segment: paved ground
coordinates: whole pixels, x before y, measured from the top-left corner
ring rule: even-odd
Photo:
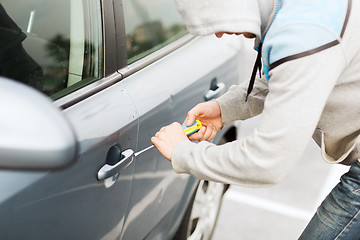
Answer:
[[[237,186],[231,186],[229,190],[225,195],[222,207],[214,234],[213,240],[286,240],[297,239],[316,210],[317,207],[326,195],[336,184],[340,176],[349,168],[338,165],[331,165],[324,162],[321,158],[318,147],[312,141],[301,159],[283,182],[275,186],[266,188],[251,189]],[[252,120],[242,123],[242,135],[246,135],[250,133],[258,120]]]

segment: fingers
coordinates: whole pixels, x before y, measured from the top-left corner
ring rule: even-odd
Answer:
[[[186,118],[184,122],[187,126],[191,126],[195,121],[198,117],[203,115],[207,108],[206,105],[208,103],[201,103],[199,104],[198,104],[189,111]]]
[[[216,131],[214,127],[210,123],[205,129],[204,134],[201,140],[199,141],[208,141],[212,140],[215,136],[216,135]]]
[[[172,153],[176,145],[181,141],[187,139],[185,134],[180,124],[176,122],[169,125],[161,128],[151,139],[151,141],[164,157],[171,161]]]
[[[158,140],[159,142],[158,138],[158,134],[156,133],[152,138],[151,136],[151,141],[154,146],[157,147],[158,145]]]
[[[215,138],[217,132],[215,128],[215,127],[210,124],[208,126],[204,126],[196,133],[195,133],[188,137],[190,140],[195,141],[193,140],[204,141],[209,141]]]
[[[184,140],[188,139],[185,134],[180,124],[178,123],[173,123],[169,125],[161,128],[151,139],[151,141],[164,157],[171,161],[173,151],[176,145],[180,142]],[[215,127],[211,124],[207,125],[208,126],[203,126],[200,130],[189,137],[190,140],[195,140],[202,141],[206,140],[209,141],[213,139],[216,135],[216,131]]]
[[[206,102],[198,104],[189,111],[185,120],[183,124],[190,126],[194,123],[196,119],[200,120],[203,126],[203,128],[199,131],[188,137],[191,141],[197,140],[202,141],[206,140],[208,141],[213,139],[216,135],[217,131],[221,129],[222,126],[221,111],[219,104],[215,101],[209,101],[211,102]]]
[[[185,120],[184,124],[188,125],[186,126],[191,126],[195,121],[196,117],[200,114],[199,113],[197,106],[195,107],[188,112],[187,117]]]
[[[189,117],[189,114],[184,123],[185,124],[187,125],[185,126],[190,126],[195,122],[196,116],[194,115],[190,115]]]

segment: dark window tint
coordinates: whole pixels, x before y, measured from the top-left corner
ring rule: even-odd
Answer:
[[[123,0],[127,40],[126,47],[127,45],[128,63],[133,62],[159,49],[186,34],[186,30],[180,17],[172,0]]]
[[[0,75],[23,82],[39,90],[56,99],[86,84],[102,77],[103,68],[101,18],[100,1],[92,0],[0,0]]]

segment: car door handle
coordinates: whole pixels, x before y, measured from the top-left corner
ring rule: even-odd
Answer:
[[[109,151],[107,158],[106,164],[98,171],[97,177],[99,181],[106,179],[113,176],[118,173],[125,169],[133,162],[134,156],[134,152],[132,149],[128,149],[122,152],[120,151],[120,147],[116,146],[113,146]],[[113,164],[110,163],[114,162],[118,161],[117,163]]]
[[[221,82],[218,83],[216,78],[212,79],[210,87],[210,88],[206,93],[204,96],[205,101],[208,101],[214,99],[218,97],[223,93],[224,93],[225,88],[225,84]]]

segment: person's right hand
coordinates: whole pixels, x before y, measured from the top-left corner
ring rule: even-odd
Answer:
[[[188,112],[187,117],[184,122],[187,126],[191,126],[196,119],[201,121],[203,127],[196,133],[192,134],[189,138],[191,140],[196,140],[200,141],[207,140],[207,141],[211,140],[215,137],[217,132],[222,128],[222,122],[221,111],[220,107],[216,101],[207,102],[201,103],[197,105]]]

